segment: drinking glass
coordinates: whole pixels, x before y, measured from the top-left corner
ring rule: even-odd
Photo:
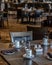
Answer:
[[[52,42],[51,40],[50,47],[52,50]]]
[[[26,43],[26,38],[24,38],[21,40],[22,46],[22,47],[26,49],[27,48]]]
[[[45,57],[48,51],[48,46],[43,46],[43,54]]]
[[[38,48],[38,45],[36,43],[34,46],[34,49]]]
[[[25,65],[32,65],[32,60],[26,60],[25,63]]]
[[[28,41],[27,44],[27,48],[30,49],[31,45],[30,46],[30,41]]]

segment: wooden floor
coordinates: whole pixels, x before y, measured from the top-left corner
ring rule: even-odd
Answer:
[[[4,27],[0,28],[0,41],[3,42],[10,42],[10,32],[16,31],[20,31],[21,28],[19,24],[19,20],[17,23],[17,19],[16,19],[13,17],[9,17],[8,20],[8,24],[7,26],[7,21],[4,21]]]

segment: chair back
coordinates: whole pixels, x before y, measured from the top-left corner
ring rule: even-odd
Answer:
[[[32,38],[32,31],[28,31],[26,32],[10,32],[11,42],[14,43],[15,43],[15,40],[21,41],[24,40],[25,42],[34,40]]]

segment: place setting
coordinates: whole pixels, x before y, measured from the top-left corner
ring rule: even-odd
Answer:
[[[7,49],[1,50],[1,53],[5,55],[10,55],[15,53],[16,51],[16,49],[12,48]]]
[[[27,46],[27,43],[24,49],[25,49],[25,54],[23,54],[23,58],[27,59],[31,59],[34,58],[34,55],[31,48],[30,41]]]
[[[26,49],[26,51],[24,52],[26,52],[23,56],[23,58],[27,59],[31,59],[34,58],[34,54],[32,54],[32,50],[30,49]]]
[[[12,43],[10,44],[8,49],[1,50],[1,53],[6,55],[10,55],[15,53],[17,51],[21,49],[22,45],[21,46],[20,42],[21,41],[15,40],[14,44]]]
[[[20,49],[22,46],[20,41],[16,40],[15,41],[13,47],[13,48],[18,49]]]

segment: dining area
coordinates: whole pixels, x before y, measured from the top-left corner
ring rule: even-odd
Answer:
[[[4,1],[6,0],[1,0],[0,3],[0,5],[3,4],[1,5],[5,4],[5,8],[3,10],[3,7],[1,7],[0,14],[0,65],[52,65],[52,14],[51,10],[52,10],[51,8],[49,9],[50,4],[52,7],[52,2],[44,2],[32,0],[10,0],[6,1],[8,0]],[[6,15],[6,19],[5,17]],[[5,27],[6,25],[6,29]]]
[[[7,26],[9,26],[8,17],[8,16],[12,15],[10,16],[14,16],[15,15],[16,20],[17,18],[17,24],[19,20],[21,20],[20,23],[25,24],[39,24],[40,22],[40,26],[43,21],[44,23],[44,20],[47,20],[47,16],[44,15],[45,12],[46,14],[44,7],[45,9],[44,5],[46,4],[47,6],[47,3],[35,2],[36,1],[32,2],[34,1],[30,2],[29,2],[25,0],[26,1],[21,1],[19,4],[16,0],[16,2],[11,1],[5,2],[4,0],[3,4],[6,4],[7,3],[5,10],[7,9],[7,12],[5,12],[6,16],[6,18],[4,19],[7,19]],[[39,7],[39,5],[40,5],[40,6]],[[2,8],[1,7],[1,9],[2,9]],[[48,7],[48,9],[49,9],[49,8]],[[3,12],[4,14],[4,11]],[[48,12],[49,12],[49,11],[48,10]],[[4,17],[5,17],[5,16],[4,15]],[[5,20],[4,20],[4,21],[5,21]]]
[[[44,9],[42,8],[37,8],[33,6],[30,6],[34,4],[29,5],[31,4],[27,3],[26,4],[25,3],[23,7],[17,7],[17,20],[19,16],[21,20],[22,25],[23,23],[26,24],[32,24],[30,23],[35,24],[36,24],[36,23],[44,21],[46,19],[43,19],[47,16],[44,16]],[[19,12],[18,13],[18,11],[19,11]],[[42,20],[41,21],[41,19],[42,19]]]

